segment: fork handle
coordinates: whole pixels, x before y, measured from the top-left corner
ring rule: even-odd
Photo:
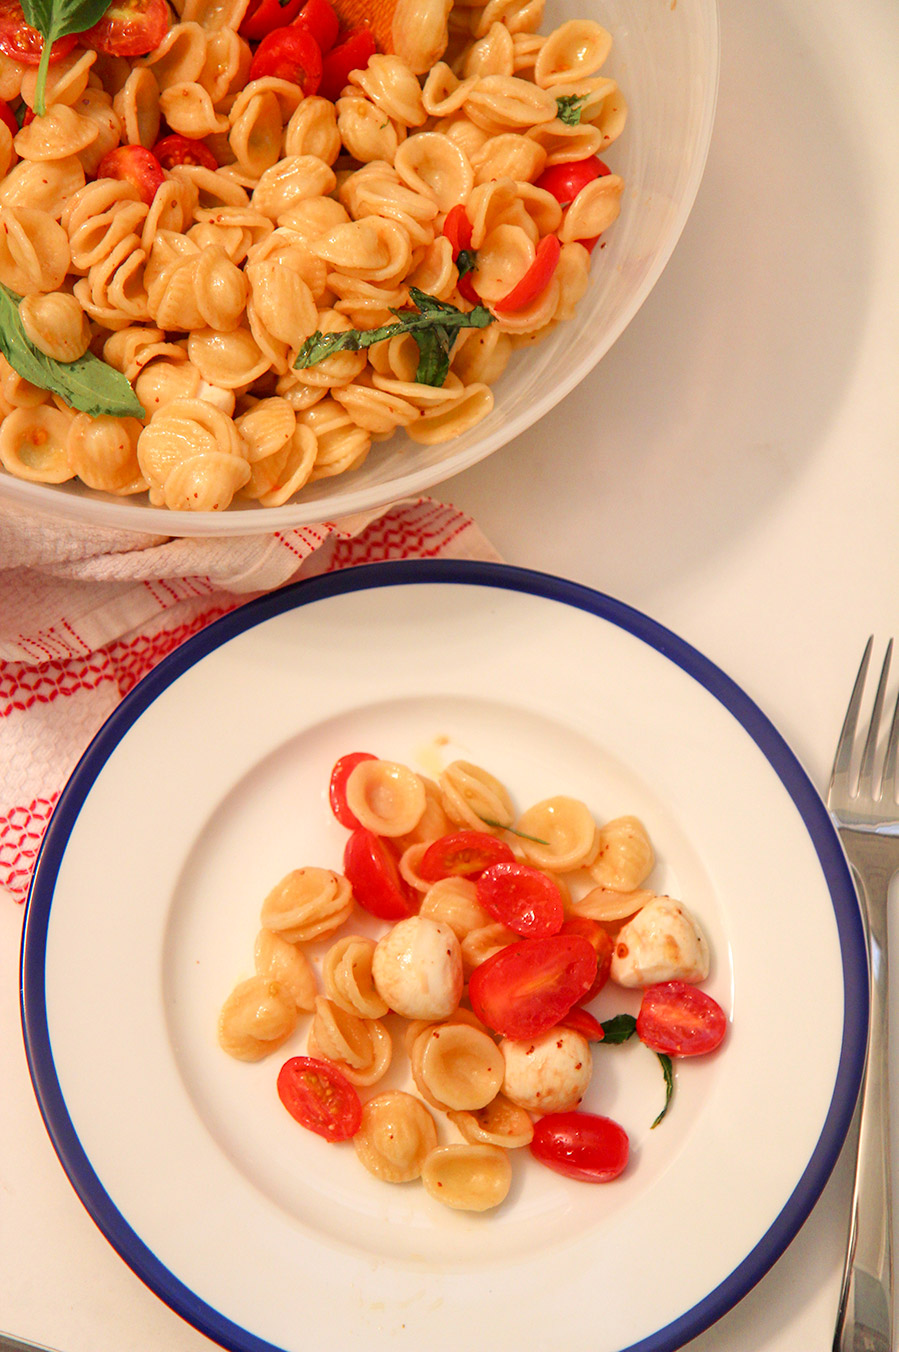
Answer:
[[[891,1168],[888,1063],[888,963],[886,933],[886,898],[890,876],[869,877],[867,887],[855,874],[869,918],[877,918],[871,929],[869,960],[871,1003],[864,1081],[856,1113],[859,1128],[858,1149],[848,1247],[833,1348],[833,1352],[892,1352],[892,1257]]]

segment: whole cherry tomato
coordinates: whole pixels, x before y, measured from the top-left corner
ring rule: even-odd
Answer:
[[[352,770],[361,762],[376,759],[372,754],[364,752],[348,753],[339,758],[332,769],[329,785],[329,800],[332,811],[338,822],[352,830],[359,828],[359,822],[349,808],[346,798],[346,782]]]
[[[727,1019],[722,1007],[705,992],[690,984],[680,981],[670,981],[649,987],[644,991],[637,1019],[637,1034],[647,1047],[661,1054],[683,1057],[705,1054],[714,1050],[720,1045],[726,1033]]]
[[[368,28],[358,28],[348,32],[341,43],[333,48],[324,56],[321,82],[318,93],[335,103],[348,82],[351,71],[365,68],[376,50],[375,39]]]
[[[118,146],[107,153],[100,162],[97,171],[97,178],[106,177],[128,181],[137,189],[143,202],[151,205],[158,189],[165,181],[165,173],[159,161],[151,151],[137,145]]]
[[[605,1036],[604,1029],[598,1019],[580,1004],[573,1007],[560,1021],[560,1026],[569,1028],[579,1033],[589,1042],[596,1042],[604,1040]]]
[[[307,0],[295,21],[296,26],[305,28],[315,40],[323,56],[331,50],[336,42],[339,33],[340,21],[332,5],[326,0]]]
[[[596,976],[589,990],[579,1003],[587,1004],[602,990],[609,978],[614,950],[614,943],[610,936],[596,920],[581,916],[570,916],[565,919],[560,932],[564,934],[577,934],[587,939],[591,944],[597,956],[597,969]]]
[[[469,997],[472,1008],[482,1022],[495,1031],[515,1040],[537,1037],[557,1024],[589,989],[596,971],[596,956],[589,942],[581,936],[557,934],[546,938],[520,940],[500,950],[474,969],[469,980]]]
[[[270,32],[291,23],[298,16],[304,0],[251,0],[239,27],[239,35],[248,41],[257,42]]]
[[[592,1183],[608,1182],[620,1175],[628,1164],[629,1144],[627,1134],[621,1126],[609,1118],[577,1111],[545,1115],[535,1124],[533,1137],[529,1147],[534,1158],[547,1167],[569,1178]]]
[[[541,239],[537,247],[534,261],[521,279],[506,296],[495,302],[491,308],[498,313],[510,313],[523,309],[534,301],[545,289],[549,284],[555,271],[561,251],[561,244],[557,235],[547,235]]]
[[[178,134],[171,134],[158,141],[151,150],[164,170],[169,170],[178,165],[187,165],[203,167],[214,171],[219,167],[216,157],[203,141]]]
[[[403,919],[414,913],[418,904],[418,896],[406,884],[399,872],[397,859],[386,840],[363,828],[353,831],[346,843],[343,862],[343,872],[351,885],[355,899],[363,908],[379,918],[386,920]]]
[[[552,165],[541,174],[535,182],[535,186],[551,193],[563,207],[567,207],[587,184],[610,173],[608,166],[595,156],[579,161]]]
[[[418,874],[424,881],[434,883],[451,876],[474,878],[490,866],[502,861],[511,862],[514,858],[511,848],[503,841],[488,833],[474,830],[461,830],[434,840],[424,852],[418,866]]]
[[[284,1063],[277,1078],[277,1090],[283,1106],[301,1125],[332,1142],[349,1140],[359,1129],[362,1112],[361,1100],[355,1088],[331,1061],[304,1056],[297,1056]]]
[[[563,898],[558,886],[549,876],[530,866],[513,861],[498,863],[487,868],[479,877],[476,884],[477,900],[493,917],[515,933],[524,937],[535,938],[545,937],[555,934],[561,929],[564,918]]]
[[[299,86],[304,96],[309,97],[318,93],[322,78],[322,54],[315,40],[308,31],[296,25],[274,29],[262,39],[252,59],[249,70],[249,81],[265,78],[281,79]]]
[[[159,46],[170,26],[169,8],[165,0],[116,0],[93,27],[78,35],[81,45],[105,54],[126,58],[144,55],[153,51]]]
[[[36,66],[40,63],[44,42],[42,34],[25,21],[24,14],[18,0],[0,0],[0,51],[19,63]],[[73,34],[58,38],[52,45],[49,60],[52,64],[62,59],[72,51],[80,37]]]

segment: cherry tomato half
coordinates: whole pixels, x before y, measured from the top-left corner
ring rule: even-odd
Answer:
[[[350,72],[357,69],[364,69],[376,50],[375,39],[368,28],[358,28],[348,32],[343,41],[324,56],[321,82],[318,93],[335,103],[349,79]]]
[[[398,920],[413,914],[417,908],[418,896],[406,884],[399,872],[396,856],[384,839],[363,828],[353,831],[346,843],[343,862],[343,871],[351,885],[355,899],[365,910],[383,920]]]
[[[203,141],[178,134],[171,134],[158,141],[151,150],[164,170],[170,170],[177,165],[187,165],[203,167],[215,171],[218,167],[218,162],[213,153]]]
[[[331,50],[336,42],[339,33],[340,21],[332,5],[326,0],[307,0],[296,20],[296,25],[307,30],[315,40],[323,56]]]
[[[445,218],[442,233],[451,242],[454,263],[460,252],[470,249],[471,245],[473,229],[463,204],[457,204],[450,209]]]
[[[710,995],[694,986],[681,981],[670,981],[649,987],[644,992],[637,1020],[637,1035],[653,1051],[671,1056],[691,1056],[705,1054],[716,1049],[725,1037],[727,1018],[722,1008]]]
[[[105,54],[121,57],[134,57],[150,53],[159,46],[170,26],[169,8],[165,0],[114,0],[98,22],[79,36],[78,40],[84,46]]]
[[[554,1027],[589,989],[596,972],[596,956],[589,942],[581,936],[556,934],[547,938],[523,939],[500,950],[474,969],[469,980],[469,998],[473,1011],[489,1027],[505,1036],[518,1040],[536,1037]]]
[[[152,152],[140,146],[130,144],[117,147],[107,153],[100,162],[97,171],[97,178],[105,177],[129,181],[138,191],[142,201],[148,205],[152,204],[156,191],[165,181],[165,173],[159,161]]]
[[[579,161],[552,165],[541,174],[535,182],[535,186],[551,193],[563,207],[567,207],[587,184],[610,173],[608,166],[595,156]]]
[[[0,100],[0,118],[6,125],[13,137],[19,132],[19,126],[15,116],[5,101]]]
[[[575,1005],[560,1021],[560,1026],[568,1028],[579,1033],[589,1042],[596,1042],[604,1040],[605,1035],[602,1025],[596,1017],[580,1005]]]
[[[556,269],[561,250],[561,243],[557,235],[547,235],[541,239],[537,247],[534,261],[520,280],[507,295],[494,303],[492,309],[499,313],[509,313],[523,309],[538,297],[545,289],[551,280]]]
[[[284,1063],[277,1078],[277,1090],[282,1104],[297,1122],[331,1142],[349,1140],[359,1129],[362,1112],[361,1100],[354,1086],[345,1078],[334,1064],[326,1060],[298,1055]]]
[[[564,934],[577,934],[587,939],[591,944],[597,956],[597,969],[596,976],[589,990],[579,1003],[586,1004],[593,1000],[606,984],[609,978],[614,950],[613,940],[597,921],[583,916],[570,916],[565,919],[560,932]]]
[[[462,830],[441,837],[430,844],[423,854],[418,867],[419,876],[426,882],[434,883],[451,876],[476,877],[489,867],[500,862],[514,862],[514,856],[510,847],[503,841],[488,833],[471,830]]]
[[[549,876],[532,867],[514,861],[498,863],[487,868],[479,877],[476,884],[477,900],[494,918],[518,935],[531,938],[547,937],[557,933],[562,927],[564,916],[563,898],[559,888]]]
[[[302,8],[303,0],[251,0],[239,27],[239,35],[248,41],[257,42],[270,32],[293,22]]]
[[[259,44],[250,64],[249,81],[265,78],[281,79],[299,86],[304,96],[311,97],[318,92],[322,77],[322,54],[315,40],[308,31],[295,25],[276,29],[265,36]]]
[[[346,798],[346,782],[352,770],[361,762],[377,759],[374,755],[364,752],[348,753],[339,758],[332,769],[329,786],[329,801],[333,814],[342,825],[352,830],[359,828],[359,822],[348,806]]]
[[[533,1156],[547,1167],[569,1178],[592,1183],[608,1182],[620,1175],[628,1164],[629,1142],[625,1129],[611,1119],[594,1114],[572,1111],[546,1115],[535,1124],[533,1137],[529,1147]]]
[[[24,14],[18,0],[0,0],[0,51],[14,60],[23,64],[37,66],[41,58],[44,42],[42,34],[25,21]],[[73,50],[81,35],[72,35],[58,38],[53,44],[49,59],[51,64],[60,60]]]

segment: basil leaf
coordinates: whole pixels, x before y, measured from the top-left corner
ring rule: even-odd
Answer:
[[[451,333],[443,326],[436,326],[432,329],[424,330],[414,335],[419,349],[419,361],[416,373],[416,381],[421,384],[425,384],[436,387],[442,387],[449,372],[450,356],[451,349],[456,337],[456,333]]]
[[[37,115],[42,115],[46,112],[45,99],[46,81],[52,44],[60,37],[85,31],[97,23],[109,7],[110,0],[21,0],[25,20],[43,36],[44,42],[37,74],[33,109]]]
[[[519,838],[531,841],[545,846],[549,846],[550,842],[546,840],[521,832],[510,826],[505,826],[500,822],[490,818],[487,818],[480,814],[476,814],[482,822],[486,825],[513,835]]]
[[[558,119],[568,126],[575,126],[579,124],[581,119],[582,108],[586,100],[586,96],[564,95],[556,99]]]
[[[46,355],[31,343],[26,334],[18,311],[19,297],[0,284],[0,350],[14,369],[24,378],[38,387],[57,394],[72,407],[96,417],[104,414],[142,418],[146,416],[146,412],[126,377],[90,352],[70,363],[60,362]]]
[[[460,278],[475,270],[477,256],[475,250],[461,250],[456,259],[456,265],[458,272]]]
[[[663,1120],[668,1111],[672,1098],[674,1083],[673,1067],[671,1059],[666,1053],[656,1053],[662,1068],[666,1090],[664,1106],[652,1124],[652,1130]]]
[[[624,1043],[636,1032],[636,1019],[632,1015],[624,1013],[610,1018],[601,1024],[604,1035],[603,1042],[614,1045]]]

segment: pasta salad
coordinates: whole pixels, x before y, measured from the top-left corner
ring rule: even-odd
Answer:
[[[543,0],[197,0],[48,0],[0,0],[0,464],[12,476],[49,485],[73,480],[116,497],[147,493],[151,505],[182,511],[223,510],[236,503],[280,507],[314,481],[353,470],[398,429],[424,446],[450,440],[477,424],[493,409],[493,388],[517,347],[535,343],[572,315],[588,284],[592,250],[618,215],[624,184],[601,157],[622,131],[628,110],[616,81],[601,74],[613,39],[593,20],[570,20],[541,35]]]
[[[404,765],[356,752],[337,761],[328,784],[331,809],[348,832],[341,872],[310,865],[293,870],[276,884],[262,903],[252,975],[236,984],[220,1010],[217,1036],[222,1049],[237,1060],[257,1061],[284,1048],[306,1022],[306,1048],[282,1063],[276,1085],[283,1106],[301,1125],[332,1143],[351,1141],[363,1167],[390,1184],[420,1180],[430,1197],[456,1210],[487,1211],[499,1206],[510,1192],[514,1156],[523,1152],[565,1177],[592,1183],[610,1182],[629,1166],[629,1138],[619,1122],[580,1107],[593,1077],[593,1047],[637,1038],[660,1058],[666,1097],[655,1127],[667,1113],[674,1082],[673,1060],[713,1052],[726,1036],[727,1015],[701,985],[709,974],[710,952],[701,925],[682,903],[647,886],[656,859],[643,822],[628,815],[598,825],[586,803],[560,794],[517,814],[507,788],[479,765],[454,760],[434,782]],[[641,991],[639,1014],[616,1014],[601,1023],[588,1007],[608,984]],[[379,937],[352,932],[357,908],[383,923]],[[400,1047],[406,1056],[406,1079],[399,1078]]]

